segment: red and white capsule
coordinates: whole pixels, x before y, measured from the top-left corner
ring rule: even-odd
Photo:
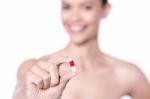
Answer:
[[[72,59],[69,63],[70,66],[72,71],[75,72],[76,71],[76,67],[74,61]]]

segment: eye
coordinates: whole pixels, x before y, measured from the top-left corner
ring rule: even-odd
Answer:
[[[85,5],[84,8],[86,10],[91,10],[92,8],[93,7],[89,5]]]
[[[67,10],[71,9],[71,6],[69,5],[63,5],[62,8],[63,10]]]

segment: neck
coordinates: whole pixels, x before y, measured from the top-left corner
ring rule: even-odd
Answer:
[[[68,52],[73,55],[76,56],[78,56],[82,58],[92,58],[96,56],[94,55],[97,55],[100,51],[99,50],[98,41],[96,40],[92,40],[90,41],[85,43],[81,45],[76,44],[72,43],[68,43],[70,44],[66,47]]]
[[[98,59],[101,54],[101,52],[99,48],[98,40],[97,39],[94,39],[90,40],[87,42],[83,44],[81,44],[81,45],[70,42],[66,48],[66,53],[68,53],[68,55],[76,59],[74,60],[80,62],[77,64],[82,65],[87,65],[85,66],[93,64],[93,62],[94,62]]]

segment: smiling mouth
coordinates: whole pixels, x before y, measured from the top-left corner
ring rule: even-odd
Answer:
[[[69,27],[70,32],[73,33],[77,34],[82,33],[84,32],[87,26],[81,26],[77,25],[73,25]]]

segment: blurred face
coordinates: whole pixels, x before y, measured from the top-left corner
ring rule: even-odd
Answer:
[[[81,43],[83,43],[91,39],[96,38],[97,38],[98,29],[99,25],[99,23],[103,17],[104,16],[104,8],[101,4],[100,0],[62,0],[62,20],[64,27],[70,36],[72,42],[80,44]]]

